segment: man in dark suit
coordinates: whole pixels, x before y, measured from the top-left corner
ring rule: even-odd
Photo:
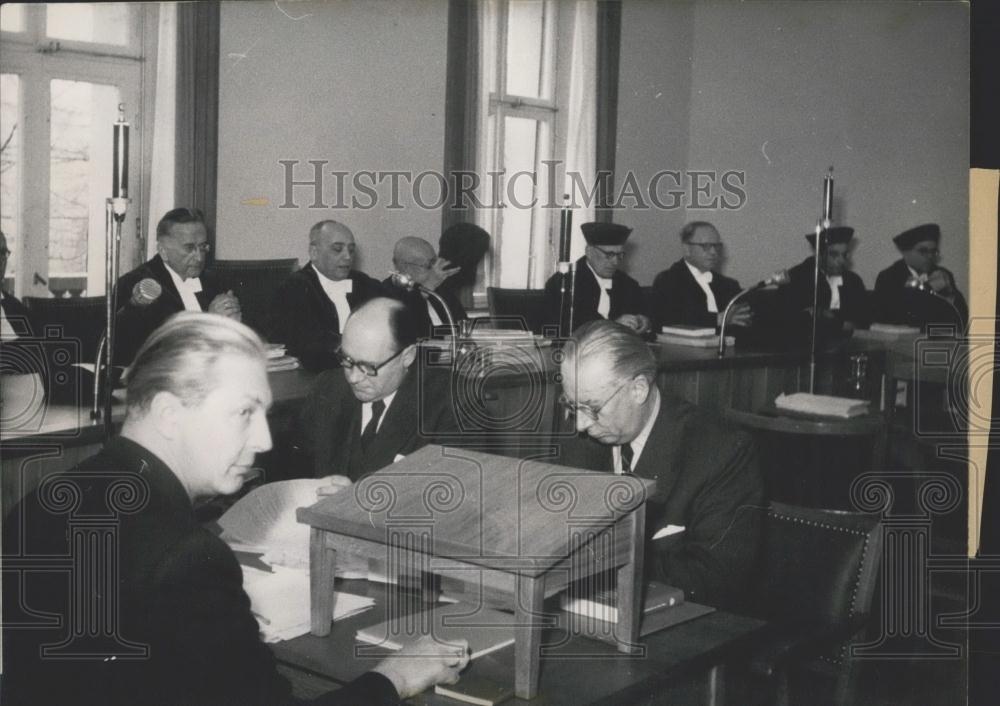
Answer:
[[[652,316],[658,331],[662,326],[687,326],[703,328],[715,328],[722,323],[721,319],[727,305],[742,289],[735,279],[724,276],[717,271],[722,261],[723,244],[716,228],[708,222],[694,221],[685,225],[679,233],[685,255],[668,269],[658,274],[653,283]],[[750,324],[750,308],[744,304],[737,304],[730,314],[730,323],[745,326]]]
[[[145,339],[170,316],[180,311],[205,311],[241,320],[239,300],[211,273],[204,270],[210,248],[204,216],[198,209],[176,208],[164,215],[157,225],[157,255],[139,267],[121,277],[116,287],[118,307],[115,346],[115,360],[117,364],[128,365]]]
[[[587,243],[584,256],[575,262],[575,293],[573,299],[572,328],[576,328],[592,320],[605,319],[619,322],[644,335],[652,329],[643,292],[637,281],[620,270],[625,254],[625,242],[632,232],[630,228],[617,224],[592,222],[580,225]],[[562,274],[556,273],[545,284],[545,321],[551,325],[558,325],[563,304],[561,294]],[[566,302],[565,312],[570,308]]]
[[[424,290],[429,290],[438,294],[444,301],[456,324],[469,317],[453,290],[440,286],[449,278],[458,272],[459,268],[451,266],[449,260],[438,257],[429,241],[416,237],[405,237],[396,242],[393,253],[393,266],[395,271],[403,275],[417,286],[409,291],[393,282],[392,275],[383,281],[386,292],[404,302],[417,322],[417,329],[420,337],[431,337],[435,326],[448,325],[448,317],[440,302]]]
[[[0,289],[0,338],[6,342],[11,341],[19,337],[32,336],[37,327],[33,325],[31,313],[17,298]],[[0,283],[2,283],[5,276],[9,256],[11,252],[8,247],[6,236],[0,230]]]
[[[563,442],[558,462],[567,466],[620,473],[632,473],[657,483],[647,502],[646,576],[683,589],[688,599],[717,606],[738,607],[742,589],[754,563],[760,537],[755,509],[764,502],[754,443],[745,433],[725,427],[718,419],[688,403],[665,394],[655,385],[656,361],[648,346],[633,331],[613,322],[595,321],[575,331],[561,366],[564,393],[561,402],[576,418],[576,429],[588,436]]]
[[[343,326],[351,312],[367,301],[383,294],[383,287],[378,281],[353,268],[356,255],[356,243],[352,232],[343,224],[330,219],[314,224],[309,233],[309,263],[291,275],[279,289],[273,302],[270,335],[272,341],[285,344],[289,354],[299,358],[305,368],[324,371],[337,365],[332,355],[339,345]]]
[[[847,227],[831,227],[826,233],[820,259],[820,268],[818,304],[821,315],[819,333],[828,338],[850,335],[856,328],[867,328],[870,323],[870,307],[865,286],[861,278],[851,270],[851,253],[854,243],[854,229]],[[800,332],[811,331],[811,319],[814,295],[815,267],[815,254],[789,270],[789,283],[781,292],[784,305],[793,323]],[[815,233],[804,235],[815,253]]]
[[[267,646],[260,641],[237,559],[228,546],[194,519],[193,504],[215,495],[235,493],[253,473],[254,455],[272,446],[265,412],[271,403],[263,344],[249,328],[231,320],[199,313],[181,313],[154,332],[139,351],[128,380],[128,410],[120,436],[71,471],[43,482],[11,515],[3,533],[4,667],[2,699],[4,704],[153,704],[167,706],[279,705],[297,703]],[[431,647],[426,638],[397,656],[388,658],[355,681],[316,700],[321,704],[394,704],[440,681],[453,682],[466,662],[465,645]]]
[[[925,224],[909,229],[893,239],[903,258],[878,274],[875,286],[875,319],[880,322],[908,325],[924,328],[933,324],[955,325],[964,330],[968,317],[968,306],[964,297],[956,286],[953,274],[948,270],[939,266],[941,228],[936,224]]]
[[[348,477],[352,481],[388,465],[439,437],[459,430],[450,402],[447,373],[420,368],[415,345],[419,332],[404,303],[388,298],[376,298],[355,311],[348,320],[338,354],[341,369],[326,371],[315,382],[301,413],[297,449],[303,473],[320,477],[332,474]]]

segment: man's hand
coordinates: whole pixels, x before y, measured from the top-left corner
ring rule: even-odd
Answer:
[[[326,484],[318,488],[316,492],[318,497],[333,495],[343,490],[352,486],[352,482],[350,478],[342,475],[331,475],[324,478]]]
[[[470,656],[468,642],[464,639],[451,643],[438,642],[432,636],[423,636],[418,640],[406,646],[402,650],[379,663],[372,671],[382,674],[392,682],[398,693],[400,699],[407,699],[436,684],[453,684],[458,681],[460,672],[467,666]]]
[[[637,314],[624,314],[616,319],[616,322],[633,329],[637,333],[641,335],[647,333],[651,327],[651,322],[649,318],[643,315]]]
[[[225,293],[217,295],[209,305],[208,312],[222,315],[237,321],[241,321],[241,309],[239,301],[232,291],[230,290]]]
[[[428,273],[428,277],[425,281],[424,286],[431,290],[435,290],[447,279],[460,271],[460,267],[454,266],[446,259],[440,257],[435,260]]]
[[[730,325],[749,327],[752,323],[753,315],[749,305],[744,302],[735,305],[730,313],[729,320]],[[721,326],[723,322],[724,311],[719,313],[717,317],[718,325]]]
[[[927,280],[929,286],[937,293],[943,296],[948,296],[952,294],[952,282],[950,273],[943,269],[937,269],[930,273]]]

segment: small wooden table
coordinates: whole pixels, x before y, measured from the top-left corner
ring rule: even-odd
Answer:
[[[546,625],[542,602],[574,581],[599,572],[616,569],[619,601],[616,633],[618,651],[629,653],[637,650],[643,585],[644,502],[654,483],[634,477],[584,471],[543,463],[432,445],[360,481],[348,492],[331,496],[298,511],[298,520],[312,526],[310,551],[312,635],[323,636],[330,634],[337,551],[356,557],[381,559],[393,574],[425,575],[436,574],[509,597],[515,616],[515,695],[526,700],[534,697],[538,689],[541,631]]]

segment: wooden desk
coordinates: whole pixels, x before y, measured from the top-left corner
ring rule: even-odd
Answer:
[[[593,703],[638,703],[662,692],[682,678],[718,671],[728,663],[735,663],[749,657],[759,637],[767,632],[762,621],[721,611],[715,612],[644,637],[641,642],[644,649],[641,654],[627,655],[619,652],[610,644],[569,633],[561,622],[543,633],[538,699],[532,702],[515,698],[512,703],[540,703],[549,706],[580,706]],[[362,581],[340,581],[337,589],[370,596],[377,600],[373,610],[334,623],[328,637],[308,635],[270,645],[285,673],[291,679],[298,695],[316,695],[351,681],[372,668],[381,657],[356,648],[355,632],[384,620],[388,586]],[[513,679],[515,654],[512,646],[472,662],[463,675],[479,675],[497,679],[498,674],[508,682]],[[455,701],[439,696],[429,690],[411,699],[411,703],[447,706],[455,706]],[[553,616],[560,615],[556,607],[547,604],[546,609]]]
[[[537,691],[543,600],[563,590],[570,582],[601,572],[616,569],[619,600],[616,637],[619,651],[631,652],[638,641],[642,596],[645,499],[655,483],[638,477],[583,471],[430,445],[358,482],[352,493],[340,493],[298,510],[298,520],[312,527],[310,546],[312,635],[329,635],[333,603],[333,579],[337,553],[385,561],[385,566],[414,575],[438,575],[505,596],[515,615],[515,694],[521,698],[532,699]]]

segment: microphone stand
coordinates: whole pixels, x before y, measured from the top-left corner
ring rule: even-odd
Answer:
[[[570,260],[572,221],[572,210],[564,206],[560,213],[560,232],[558,272],[562,275],[560,286],[559,333],[559,337],[566,338],[572,334],[574,313],[575,295],[575,266]],[[569,298],[567,317],[567,293]],[[564,200],[568,200],[568,195],[564,195]]]
[[[726,350],[726,338],[725,333],[729,318],[730,313],[733,307],[740,299],[753,292],[772,285],[779,285],[787,283],[788,279],[788,275],[787,271],[780,271],[748,288],[741,291],[729,302],[724,311],[722,321],[720,328],[718,353],[718,357],[724,357]]]
[[[416,282],[408,275],[395,271],[391,271],[390,275],[393,283],[402,288],[408,291],[416,290],[434,298],[441,306],[445,313],[449,328],[451,332],[451,343],[452,365],[456,364],[458,356],[458,340],[459,332],[457,328],[450,308],[445,300],[438,294],[434,291]]]
[[[938,300],[943,302],[952,310],[955,315],[955,319],[961,329],[965,324],[962,315],[957,306],[951,301],[931,288],[927,283],[916,278],[910,277],[904,284],[905,288],[921,292]]]
[[[812,327],[811,332],[809,390],[810,394],[815,394],[816,364],[818,338],[819,304],[819,279],[820,267],[819,262],[823,252],[823,239],[831,224],[833,188],[832,165],[824,179],[823,212],[823,219],[817,222],[815,233],[814,271],[813,292]]]

